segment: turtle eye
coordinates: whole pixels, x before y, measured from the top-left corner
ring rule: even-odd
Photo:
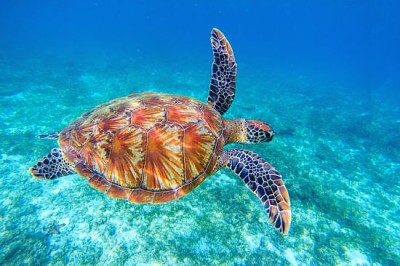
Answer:
[[[247,141],[250,143],[259,143],[271,141],[275,133],[274,132],[272,128],[267,123],[260,121],[251,120],[247,120],[245,121],[246,127]]]

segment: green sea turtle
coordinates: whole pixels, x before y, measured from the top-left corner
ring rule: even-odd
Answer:
[[[84,114],[60,132],[41,136],[43,138],[58,138],[59,148],[52,149],[50,153],[38,161],[30,170],[33,176],[40,179],[51,179],[77,173],[84,177],[92,187],[114,198],[124,199],[136,203],[162,203],[177,199],[185,195],[195,188],[208,176],[225,167],[230,169],[243,180],[246,185],[261,201],[273,226],[283,234],[288,233],[291,219],[290,199],[281,176],[275,169],[256,153],[242,149],[223,150],[224,145],[234,142],[243,143],[258,143],[271,141],[274,135],[272,128],[265,122],[243,119],[226,119],[221,117],[229,108],[235,95],[237,65],[229,42],[220,30],[212,29],[211,40],[214,57],[209,95],[206,103],[184,96],[148,92],[135,94],[113,100],[100,105]]]

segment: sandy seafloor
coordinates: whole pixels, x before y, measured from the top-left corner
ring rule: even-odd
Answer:
[[[1,61],[0,128],[0,264],[21,265],[253,265],[399,265],[400,153],[399,145],[400,109],[375,93],[348,93],[355,90],[350,83],[344,85],[296,72],[279,72],[239,63],[238,85],[236,98],[226,117],[242,117],[267,120],[278,134],[270,144],[245,146],[263,156],[282,173],[291,197],[293,219],[289,235],[283,237],[270,226],[267,216],[258,200],[231,171],[223,170],[208,178],[201,186],[180,200],[162,205],[135,205],[124,201],[112,199],[93,189],[78,174],[51,181],[34,180],[27,171],[32,164],[57,144],[52,140],[39,140],[36,135],[60,130],[84,112],[103,102],[132,93],[143,91],[156,91],[181,94],[206,100],[210,67],[206,59],[189,58],[187,62],[133,60],[125,58],[73,61],[31,57],[27,59]],[[53,223],[58,232],[49,229]]]

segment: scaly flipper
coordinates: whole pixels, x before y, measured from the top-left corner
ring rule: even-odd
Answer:
[[[214,28],[211,33],[211,40],[214,56],[214,60],[212,66],[212,75],[207,102],[210,104],[222,115],[228,110],[235,96],[236,80],[237,64],[236,64],[232,48],[222,32]]]
[[[225,166],[235,172],[244,181],[247,186],[261,201],[269,216],[270,221],[273,226],[283,234],[287,234],[290,228],[291,216],[290,199],[287,191],[281,176],[275,169],[256,153],[240,149],[233,149],[222,152],[219,167]]]
[[[75,171],[70,163],[63,157],[63,152],[59,149],[53,148],[49,154],[38,161],[34,166],[29,169],[30,173],[35,177],[39,179],[53,179],[59,177],[75,174]]]

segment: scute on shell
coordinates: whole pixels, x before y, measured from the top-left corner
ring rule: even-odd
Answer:
[[[216,163],[216,158],[221,154],[224,143],[222,133],[222,119],[219,113],[210,106],[188,97],[156,93],[134,94],[105,103],[86,113],[72,123],[60,133],[59,144],[69,161],[75,165],[78,173],[87,178],[92,186],[107,193],[112,197],[125,198],[131,201],[143,203],[147,202],[160,203],[181,197],[190,191],[204,180],[212,171]]]

